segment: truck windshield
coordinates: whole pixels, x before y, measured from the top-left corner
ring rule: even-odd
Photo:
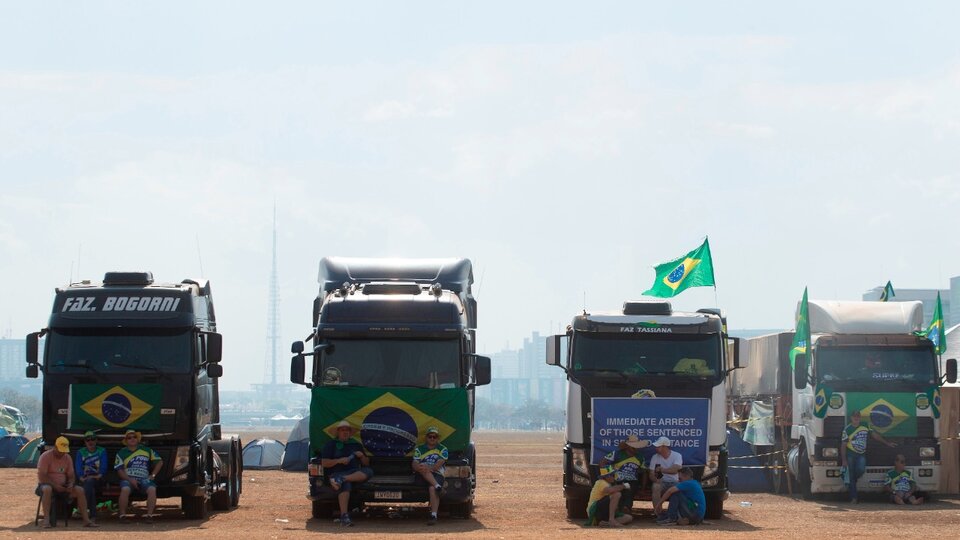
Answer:
[[[187,372],[192,368],[193,348],[192,330],[182,328],[160,329],[126,328],[62,328],[52,330],[47,339],[46,369],[47,373],[100,373]]]
[[[575,372],[612,372],[633,375],[656,374],[713,377],[719,373],[720,338],[719,334],[691,335],[635,335],[627,337],[622,334],[613,334],[580,332],[575,335],[572,352],[572,367]]]
[[[938,378],[935,359],[930,348],[888,347],[821,347],[816,350],[816,371],[822,382],[854,381],[858,382],[899,381],[921,382],[925,384],[935,384]]]
[[[341,339],[327,342],[333,347],[323,350],[319,374],[320,384],[377,387],[399,386],[403,387],[450,388],[461,386],[459,340],[427,340],[403,339],[354,340]]]

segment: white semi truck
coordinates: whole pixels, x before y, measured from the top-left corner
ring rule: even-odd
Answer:
[[[774,421],[765,423],[769,432],[760,436],[756,450],[772,465],[787,465],[794,489],[807,498],[822,494],[844,492],[839,451],[841,434],[853,411],[860,411],[864,422],[897,446],[891,448],[876,441],[868,443],[866,472],[858,481],[858,492],[882,492],[885,474],[893,466],[895,454],[903,454],[920,490],[936,493],[940,475],[939,421],[940,389],[943,381],[956,381],[956,359],[948,360],[943,375],[931,341],[918,334],[924,322],[921,302],[850,302],[809,300],[811,343],[807,354],[799,354],[791,367],[789,355],[794,332],[783,332],[742,340],[747,367],[729,379],[732,409],[746,417],[753,403],[759,403],[751,419],[757,426],[765,424],[757,411],[773,411]],[[774,489],[783,489],[785,477],[773,468]]]
[[[683,455],[685,465],[691,466],[706,495],[708,517],[719,518],[727,495],[726,378],[739,365],[737,341],[727,337],[725,323],[717,309],[703,309],[693,313],[675,312],[668,301],[625,302],[620,312],[582,313],[574,318],[565,335],[551,336],[547,342],[546,363],[565,369],[568,380],[567,424],[563,468],[563,485],[568,518],[585,517],[587,497],[598,474],[597,466],[601,457],[632,434],[651,442],[661,436],[671,438],[673,449]],[[648,464],[653,450],[651,446],[642,451]],[[639,494],[639,498],[649,498],[648,490]],[[565,340],[566,356],[560,354]]]

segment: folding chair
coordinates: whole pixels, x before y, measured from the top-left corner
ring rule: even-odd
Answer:
[[[50,522],[52,527],[56,527],[57,522],[61,519],[64,521],[64,527],[68,527],[71,514],[71,507],[69,494],[65,493],[52,493]],[[42,495],[38,497],[38,504],[35,516],[35,526],[39,526],[42,504]]]

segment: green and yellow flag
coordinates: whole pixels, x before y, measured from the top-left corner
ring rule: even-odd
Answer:
[[[808,310],[808,292],[806,286],[805,288],[797,316],[796,325],[796,330],[789,354],[790,358],[791,368],[795,367],[795,359],[797,354],[808,354],[811,341],[811,337]]]
[[[891,281],[888,280],[887,284],[886,284],[881,293],[880,300],[882,302],[886,302],[891,300],[895,296],[895,292],[893,287]]]
[[[936,354],[941,355],[946,352],[947,348],[946,342],[944,322],[942,312],[942,307],[940,294],[938,291],[936,307],[931,322],[926,331],[922,332],[922,335],[934,343],[934,350]]]
[[[440,440],[450,451],[466,450],[470,440],[470,420],[466,389],[385,388],[330,386],[319,386],[312,389],[310,428],[311,451],[319,451],[326,442],[336,437],[336,425],[346,419],[354,429],[354,437],[372,456],[391,457],[410,456],[416,446],[425,442],[425,433],[428,427],[435,427],[439,430]]]
[[[847,392],[847,407],[848,415],[856,410],[861,412],[862,420],[868,422],[869,426],[884,436],[913,437],[917,435],[916,402],[916,393],[875,393]]]
[[[833,392],[830,388],[822,384],[818,384],[815,390],[814,413],[817,418],[824,418],[828,412],[828,408]]]
[[[121,385],[101,384],[72,384],[70,387],[68,425],[69,429],[101,429],[105,427],[116,429],[140,429],[147,430],[159,428],[160,406],[162,395],[162,386],[158,384],[125,384]]]
[[[655,270],[656,276],[653,284],[650,289],[641,294],[658,297],[673,297],[688,288],[702,286],[715,286],[713,267],[708,238],[706,238],[701,246],[679,258],[656,266]]]

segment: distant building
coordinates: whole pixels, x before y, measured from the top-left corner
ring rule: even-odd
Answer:
[[[0,381],[6,382],[15,381],[19,381],[25,378],[26,356],[26,339],[0,339]]]
[[[522,347],[518,350],[504,350],[490,355],[492,379],[490,385],[478,388],[477,395],[496,402],[516,407],[528,401],[541,401],[554,408],[565,408],[567,384],[564,372],[559,368],[546,365],[545,361],[546,349],[546,337],[537,332],[532,332],[530,337],[524,339]]]
[[[924,325],[928,324],[932,319],[936,306],[937,293],[940,293],[945,326],[949,327],[960,321],[960,277],[955,277],[950,279],[951,289],[900,289],[894,285],[895,295],[891,301],[919,301],[923,302],[924,320]],[[882,285],[865,292],[862,296],[863,301],[879,301],[883,289]]]

